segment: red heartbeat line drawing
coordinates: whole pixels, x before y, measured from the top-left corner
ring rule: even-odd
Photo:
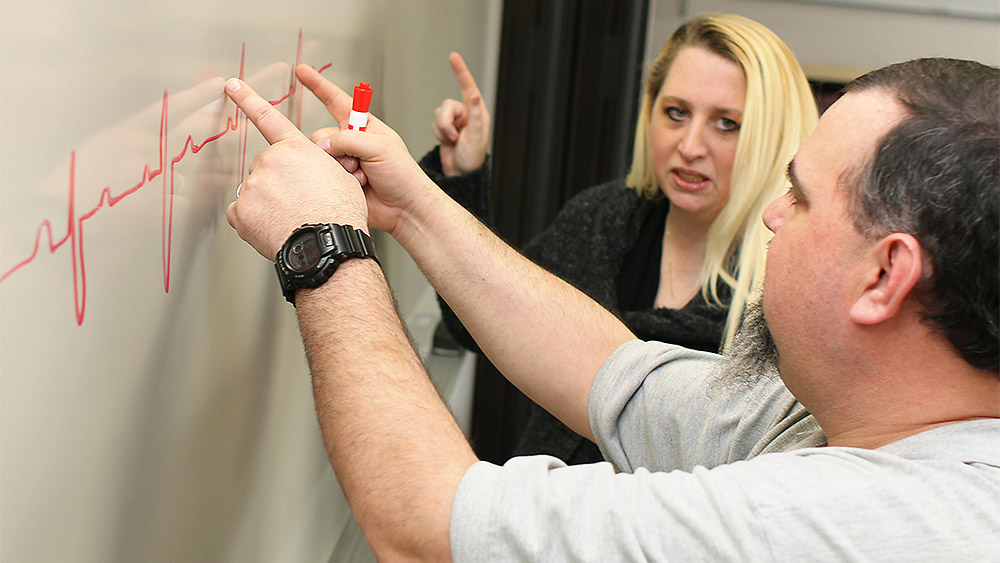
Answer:
[[[75,312],[77,325],[82,325],[86,310],[87,280],[83,241],[84,223],[94,217],[106,205],[111,208],[159,177],[163,177],[162,245],[161,246],[164,292],[169,294],[173,217],[174,169],[188,154],[197,154],[206,146],[234,132],[238,132],[239,182],[243,181],[246,162],[248,123],[247,116],[237,108],[232,116],[228,117],[224,129],[197,144],[191,135],[187,136],[179,153],[167,160],[167,143],[169,96],[164,90],[160,118],[158,159],[155,170],[150,164],[145,164],[140,181],[117,195],[112,194],[110,185],[104,187],[94,207],[78,215],[75,203],[76,151],[71,151],[69,169],[69,187],[67,211],[66,235],[56,242],[52,224],[48,219],[42,221],[37,228],[33,251],[29,256],[0,275],[0,284],[36,259],[43,237],[47,237],[49,253],[53,254],[68,242],[71,246]],[[298,82],[293,76],[288,92],[277,100],[269,101],[275,107],[301,93]],[[246,47],[244,42],[241,50],[239,78],[244,80]],[[295,66],[301,63],[302,51],[302,32],[300,28]],[[299,102],[294,120],[297,126],[301,128],[301,104]],[[322,73],[333,65],[329,63],[317,69]],[[164,173],[169,162],[169,175]]]

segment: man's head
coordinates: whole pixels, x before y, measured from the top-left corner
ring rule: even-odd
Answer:
[[[861,92],[877,89],[891,91],[905,108],[906,118],[884,137],[873,159],[859,165],[846,189],[850,195],[849,211],[856,228],[870,238],[893,232],[913,234],[929,256],[930,268],[916,288],[927,322],[947,338],[970,364],[980,369],[998,372],[1000,263],[1000,193],[1000,91],[998,70],[975,62],[946,59],[922,59],[890,66],[865,75],[848,85],[847,92]]]
[[[782,376],[827,368],[847,372],[877,369],[870,359],[882,353],[880,336],[905,334],[900,328],[927,327],[951,348],[951,353],[977,369],[997,373],[1000,250],[998,246],[1000,195],[1000,94],[997,70],[973,62],[938,59],[911,61],[870,73],[849,86],[846,95],[823,116],[817,129],[789,166],[790,192],[770,205],[763,219],[775,234],[768,257],[764,307],[781,359]],[[866,339],[868,357],[863,359],[852,345]]]

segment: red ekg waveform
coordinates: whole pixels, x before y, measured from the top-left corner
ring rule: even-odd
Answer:
[[[37,228],[33,251],[29,256],[0,275],[0,284],[36,259],[43,237],[47,237],[49,253],[53,254],[68,242],[71,247],[75,312],[77,324],[82,325],[86,311],[87,280],[83,241],[84,223],[94,217],[106,205],[109,209],[158,178],[162,177],[163,210],[162,215],[162,259],[164,291],[169,294],[172,238],[174,180],[174,168],[189,154],[197,154],[206,146],[234,132],[238,133],[238,145],[239,181],[243,182],[246,159],[248,120],[246,115],[237,108],[233,116],[228,117],[224,129],[197,144],[189,134],[180,150],[175,156],[167,158],[168,109],[169,105],[168,92],[164,91],[160,118],[158,159],[154,169],[149,163],[145,165],[139,181],[135,184],[117,195],[113,194],[110,186],[104,187],[95,206],[81,213],[76,209],[75,196],[76,152],[71,151],[69,169],[69,187],[65,236],[56,242],[52,224],[47,218]],[[278,105],[300,93],[298,81],[293,77],[287,93],[277,100],[269,101],[273,105]],[[244,80],[245,62],[245,43],[241,50],[239,78]],[[300,29],[295,66],[301,63],[302,49],[302,33]],[[297,104],[297,111],[294,120],[297,126],[301,127],[301,104]],[[330,68],[331,64],[326,64],[318,69],[321,73]]]

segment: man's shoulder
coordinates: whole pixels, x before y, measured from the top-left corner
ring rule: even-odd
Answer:
[[[993,466],[1000,469],[1000,418],[987,418],[954,423],[930,429],[883,446],[876,451],[915,460],[934,461],[955,461],[968,464],[981,464]]]
[[[633,340],[622,345],[603,364],[591,388],[589,406],[591,427],[605,456],[623,471],[642,466],[655,470],[690,469],[697,465],[712,467],[770,452],[825,444],[825,438],[814,418],[795,399],[778,378],[765,375],[746,388],[732,389],[717,378],[715,366],[720,356],[664,343]]]

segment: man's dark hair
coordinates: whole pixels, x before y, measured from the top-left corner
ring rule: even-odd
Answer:
[[[879,88],[895,94],[908,114],[883,138],[872,159],[859,174],[850,198],[850,212],[857,229],[866,235],[879,236],[892,232],[904,232],[914,236],[931,257],[932,269],[915,289],[924,309],[925,321],[950,341],[970,364],[982,370],[998,372],[1000,290],[1000,112],[1000,70],[974,62],[949,59],[919,59],[886,67],[860,77],[847,86],[846,93]]]

